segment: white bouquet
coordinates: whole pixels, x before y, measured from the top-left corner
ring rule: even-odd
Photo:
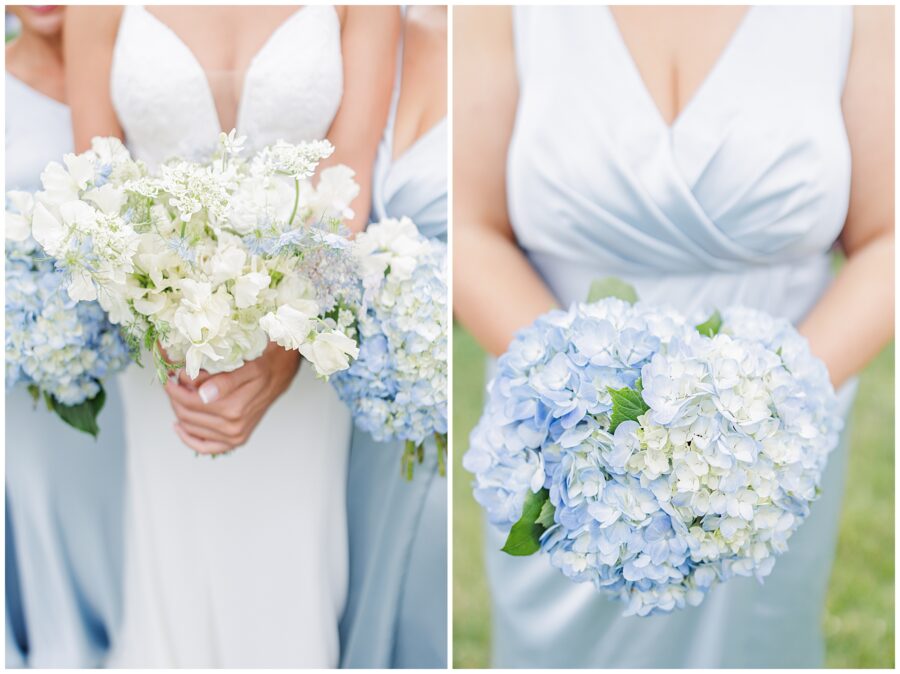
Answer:
[[[364,289],[362,302],[356,311],[356,325],[360,347],[359,355],[350,368],[339,373],[331,380],[341,398],[349,405],[358,427],[370,433],[376,441],[405,440],[401,470],[411,480],[415,462],[423,460],[426,440],[434,438],[440,474],[444,474],[447,426],[447,266],[446,245],[421,235],[411,219],[387,219],[373,224],[355,239],[354,252],[360,266]]]
[[[592,302],[548,313],[517,335],[506,354],[500,358],[483,417],[473,432],[463,466],[475,474],[475,496],[494,524],[510,532],[504,550],[516,556],[545,551],[551,563],[573,581],[592,582],[597,589],[627,603],[626,614],[649,615],[700,603],[711,586],[736,575],[764,578],[808,514],[830,451],[836,446],[842,423],[826,369],[788,322],[749,309],[732,308],[696,326],[673,310],[605,297],[602,283]],[[615,282],[604,285],[621,297],[637,300],[633,290]]]
[[[120,324],[136,349],[142,345],[152,353],[161,379],[170,370],[184,367],[192,378],[202,369],[212,373],[231,371],[260,356],[270,340],[304,355],[322,377],[346,368],[358,350],[345,328],[352,318],[342,307],[356,301],[358,281],[347,232],[341,222],[358,190],[350,170],[342,166],[323,171],[317,189],[308,182],[318,166],[334,150],[327,140],[294,145],[278,141],[246,160],[241,157],[243,140],[233,133],[221,134],[218,150],[207,164],[176,160],[165,163],[153,176],[114,138],[96,138],[89,152],[64,157],[64,164],[51,163],[42,174],[43,190],[35,195],[33,210],[21,213],[23,225],[31,224],[33,235],[66,275],[68,295],[77,300],[97,300],[115,324]]]

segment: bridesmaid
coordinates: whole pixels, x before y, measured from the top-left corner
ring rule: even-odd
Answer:
[[[102,431],[97,441],[67,425],[32,400],[24,389],[9,390],[6,397],[6,558],[7,666],[82,668],[102,665],[120,617],[121,519],[124,444],[121,421],[122,412],[116,382],[106,382],[107,401],[99,421]],[[70,114],[65,102],[64,67],[61,48],[64,7],[18,6],[9,8],[21,22],[21,35],[6,47],[6,189],[38,191],[40,174],[46,164],[73,150]]]
[[[351,450],[348,486],[348,518],[350,541],[350,582],[348,603],[341,624],[342,668],[446,668],[447,567],[447,480],[438,474],[434,443],[427,446],[425,463],[418,465],[411,483],[400,475],[401,443],[377,443],[361,431],[355,430]],[[391,111],[374,167],[371,221],[409,216],[425,235],[447,241],[446,6],[410,6],[406,11]]]
[[[702,307],[744,304],[791,320],[826,364],[846,411],[854,393],[855,376],[893,335],[893,13],[887,7],[766,7],[570,7],[460,8],[455,12],[457,48],[454,123],[454,310],[491,354],[504,352],[514,332],[554,306],[583,300],[593,278],[614,274],[635,285],[640,298],[689,311]],[[492,527],[486,546],[492,601],[494,667],[708,668],[723,667],[821,667],[824,660],[822,613],[836,541],[847,452],[845,431],[843,444],[830,456],[821,497],[764,584],[738,577],[713,589],[701,606],[646,618],[622,617],[623,606],[600,596],[590,584],[571,583],[541,555],[518,559],[499,552],[504,537]],[[843,247],[847,262],[834,276],[829,253],[835,243]]]

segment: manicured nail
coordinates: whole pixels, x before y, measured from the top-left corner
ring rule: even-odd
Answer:
[[[201,399],[205,404],[209,404],[217,399],[219,394],[217,386],[211,383],[207,383],[200,387],[198,392]]]

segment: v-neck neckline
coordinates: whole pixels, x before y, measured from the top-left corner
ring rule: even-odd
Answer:
[[[604,8],[610,27],[625,62],[630,70],[636,85],[654,117],[667,133],[673,133],[684,121],[690,112],[702,98],[705,92],[715,81],[720,71],[726,64],[737,43],[745,32],[751,16],[757,8],[751,4],[744,13],[728,38],[724,46],[710,66],[700,83],[677,113],[671,123],[667,121],[659,105],[653,96],[621,31],[611,8],[607,5]]]
[[[200,74],[204,83],[204,89],[210,104],[217,125],[220,131],[228,132],[232,129],[224,129],[212,85],[207,72],[193,50],[178,34],[171,26],[151,12],[143,5],[138,5],[139,9],[176,41],[188,55],[190,60]],[[237,100],[237,106],[234,119],[234,128],[240,130],[242,120],[247,88],[253,68],[281,32],[293,21],[312,6],[305,5],[298,8],[275,27],[260,47],[249,61],[243,74],[240,94]]]

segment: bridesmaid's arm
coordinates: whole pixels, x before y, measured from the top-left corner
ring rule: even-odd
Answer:
[[[854,29],[852,53],[842,103],[852,156],[851,190],[848,215],[840,241],[848,259],[834,282],[799,328],[808,339],[812,349],[828,366],[834,386],[838,387],[855,374],[892,338],[894,326],[894,26],[893,7],[854,7]]]
[[[345,6],[340,9],[342,21],[342,45],[344,88],[341,104],[327,136],[335,146],[335,153],[322,166],[345,164],[355,171],[361,192],[351,205],[356,215],[348,225],[355,232],[362,231],[366,226],[370,209],[372,173],[377,151],[388,117],[396,67],[396,61],[401,22],[399,7],[394,6]]]
[[[508,216],[506,204],[506,164],[508,148],[515,118],[518,92],[512,33],[511,7],[459,7],[454,8],[454,125],[453,171],[454,187],[453,220],[454,310],[458,319],[489,353],[499,355],[506,350],[515,332],[555,306],[556,302],[517,244]]]
[[[110,78],[113,50],[123,9],[119,6],[82,6],[72,5],[67,8],[64,31],[63,46],[66,69],[66,82],[67,98],[71,111],[76,153],[90,149],[91,139],[96,136],[113,136],[125,138],[111,101],[110,90]]]

